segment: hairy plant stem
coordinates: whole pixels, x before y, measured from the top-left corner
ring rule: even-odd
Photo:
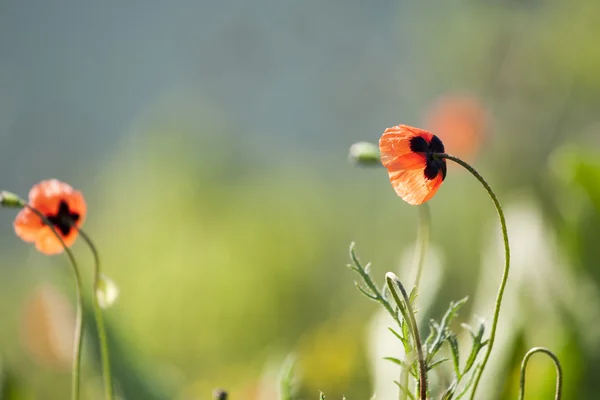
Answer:
[[[417,207],[418,209],[417,242],[416,240],[415,251],[413,258],[413,268],[416,272],[414,287],[418,294],[425,258],[429,243],[431,228],[431,221],[429,205],[425,203]],[[400,382],[405,386],[403,387],[408,388],[409,376],[409,372],[407,368],[401,368]],[[407,398],[407,394],[400,390],[400,400],[404,400]],[[406,365],[410,365],[408,361]]]
[[[562,395],[562,368],[557,356],[549,350],[545,348],[541,347],[534,347],[527,352],[524,357],[522,361],[520,372],[520,379],[519,400],[524,400],[525,390],[525,379],[527,364],[529,360],[532,355],[538,352],[544,353],[551,358],[555,366],[556,372],[556,379],[555,400],[560,400]]]
[[[110,362],[108,344],[102,311],[102,309],[98,301],[97,291],[99,287],[101,276],[100,259],[98,251],[90,237],[83,231],[78,229],[79,233],[85,242],[86,242],[93,254],[95,264],[93,285],[94,287],[94,292],[92,297],[92,301],[97,329],[97,333],[99,341],[103,380],[105,399],[110,400],[114,399]]]
[[[83,315],[83,297],[82,280],[76,260],[71,250],[65,244],[61,236],[56,230],[51,222],[38,210],[27,203],[23,202],[23,206],[29,209],[41,219],[45,225],[50,228],[63,247],[71,263],[76,285],[76,297],[77,301],[74,337],[73,358],[71,393],[71,399],[78,400],[80,393],[80,379],[82,347],[82,339],[84,330]]]
[[[388,288],[393,297],[405,320],[412,332],[414,346],[416,350],[419,369],[419,396],[420,400],[427,400],[427,372],[423,352],[421,339],[413,309],[408,295],[401,282],[395,274],[388,272],[386,275],[386,280]],[[395,289],[396,285],[401,293],[403,300],[400,299]]]
[[[505,254],[505,264],[500,284],[497,295],[488,345],[485,355],[476,376],[470,399],[474,400],[476,391],[481,378],[482,374],[489,359],[492,351],[495,339],[499,316],[505,288],[507,283],[510,267],[510,250],[506,222],[503,210],[493,190],[487,182],[471,165],[457,157],[445,153],[443,154],[433,154],[436,157],[450,160],[460,165],[469,171],[482,185],[488,193],[496,208],[499,217],[504,244]]]

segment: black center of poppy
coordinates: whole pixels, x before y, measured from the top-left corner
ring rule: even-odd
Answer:
[[[436,178],[440,170],[442,171],[442,178],[444,181],[446,174],[446,163],[445,159],[434,157],[434,154],[439,153],[444,153],[445,151],[444,146],[440,139],[436,136],[434,134],[429,144],[422,136],[416,136],[410,139],[410,148],[412,152],[425,154],[426,160],[426,165],[424,171],[425,177],[430,180]]]
[[[61,200],[56,215],[47,215],[46,217],[51,224],[64,236],[68,236],[72,228],[73,224],[79,220],[80,216],[79,213],[71,212],[68,205],[66,201]]]

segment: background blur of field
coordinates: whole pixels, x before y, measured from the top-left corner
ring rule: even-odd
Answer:
[[[389,333],[374,333],[370,320],[380,310],[356,293],[351,272],[346,269],[348,244],[353,240],[363,261],[374,261],[373,272],[380,279],[388,269],[410,276],[402,264],[415,239],[416,210],[395,196],[383,169],[356,169],[347,162],[347,148],[357,140],[376,141],[386,127],[400,123],[435,128],[449,152],[473,162],[496,189],[506,209],[514,255],[514,269],[502,318],[495,368],[488,369],[486,387],[500,399],[516,396],[519,359],[531,345],[553,348],[564,363],[566,399],[589,399],[600,390],[600,159],[600,49],[600,2],[593,0],[562,2],[542,0],[430,2],[388,1],[156,1],[133,0],[126,2],[3,2],[0,6],[0,187],[26,195],[31,184],[55,176],[84,191],[90,208],[85,226],[101,250],[105,270],[121,287],[119,303],[107,312],[117,379],[128,400],[207,399],[213,387],[226,387],[237,400],[273,400],[277,370],[289,352],[297,355],[302,398],[315,399],[321,389],[331,398],[366,399],[379,386],[378,399],[396,398],[392,380],[379,381],[372,371],[393,367],[372,354],[374,345],[389,339]],[[68,395],[72,283],[65,257],[45,258],[13,236],[13,211],[0,212],[0,366],[24,399],[64,399]],[[492,204],[473,178],[457,168],[450,168],[446,181],[432,202],[434,254],[424,272],[439,278],[439,286],[423,286],[421,292],[432,303],[423,319],[439,318],[450,300],[472,295],[459,320],[473,322],[472,315],[487,316],[501,274],[502,254]],[[548,361],[533,359],[528,377],[528,398],[550,398],[554,376]],[[86,339],[84,398],[100,398],[91,334]],[[90,270],[92,259],[83,243],[75,244],[75,253]]]

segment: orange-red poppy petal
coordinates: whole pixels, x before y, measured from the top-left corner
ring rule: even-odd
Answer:
[[[423,137],[428,144],[434,136],[429,132],[416,128],[404,125],[398,125],[385,130],[379,142],[382,163],[386,168],[399,169],[406,169],[425,168],[426,163],[426,159],[424,155],[420,153],[416,153],[412,152],[410,143],[412,138],[419,136]]]
[[[64,249],[62,245],[50,228],[47,227],[43,230],[42,230],[35,242],[36,249],[42,253],[49,255],[59,254],[63,252]],[[71,247],[74,243],[77,237],[76,231],[72,230],[69,235],[65,236],[61,236],[64,242],[67,247]]]
[[[63,240],[66,246],[70,247],[75,241],[78,235],[77,229],[82,225],[85,220],[87,209],[82,193],[74,189],[69,185],[55,179],[43,181],[33,186],[29,194],[29,205],[39,211],[49,219],[56,218],[59,213],[66,212],[73,214],[72,227],[69,231],[69,224],[63,225],[54,221],[56,230]],[[63,251],[63,247],[53,231],[43,223],[42,219],[29,208],[25,208],[19,212],[14,222],[15,233],[23,240],[27,242],[35,242],[37,250],[46,254],[57,254]]]
[[[86,205],[83,196],[79,191],[75,190],[68,184],[56,179],[52,179],[42,181],[32,187],[29,193],[29,204],[44,214],[54,214],[58,209],[61,201],[66,201],[70,209],[80,214],[81,219],[85,218],[86,210]]]
[[[28,208],[25,208],[20,211],[15,219],[14,224],[15,233],[25,242],[34,242],[39,235],[40,231],[44,226],[41,219],[36,215]]]
[[[436,192],[443,180],[445,169],[440,171],[432,180],[425,173],[432,148],[429,147],[435,135],[427,131],[417,128],[404,125],[398,125],[385,130],[379,142],[382,165],[387,169],[393,188],[400,197],[410,204],[415,205],[421,204],[429,200]],[[417,136],[424,140],[425,151],[416,152],[411,144]]]
[[[441,170],[434,179],[427,179],[424,174],[424,170],[418,169],[405,170],[388,170],[390,180],[395,191],[403,200],[412,205],[419,205],[431,199],[435,194],[443,181],[443,176]]]

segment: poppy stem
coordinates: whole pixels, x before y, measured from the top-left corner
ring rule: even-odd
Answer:
[[[71,250],[64,242],[61,235],[57,232],[53,224],[47,219],[45,215],[35,208],[24,202],[23,206],[29,209],[41,219],[45,225],[49,227],[55,236],[59,241],[63,247],[72,265],[76,284],[76,296],[77,300],[76,319],[74,335],[73,362],[71,398],[74,400],[78,400],[80,392],[80,378],[82,346],[82,340],[84,329],[82,310],[83,310],[83,296],[82,281],[77,262]]]
[[[525,386],[525,379],[527,364],[530,357],[534,354],[538,352],[544,353],[551,358],[555,366],[556,372],[556,379],[555,400],[560,400],[562,395],[562,370],[560,362],[558,358],[554,353],[547,349],[542,347],[534,347],[527,352],[524,357],[522,361],[520,373],[520,381],[519,400],[524,400]]]
[[[427,373],[424,355],[423,352],[421,339],[413,309],[408,295],[399,278],[393,272],[388,272],[386,275],[386,280],[388,288],[398,306],[405,320],[412,332],[414,344],[417,354],[417,358],[419,369],[419,400],[427,400]],[[401,293],[403,300],[400,299],[394,287],[397,286]]]
[[[417,237],[416,250],[414,260],[416,270],[415,289],[418,291],[422,275],[425,257],[429,243],[431,228],[431,219],[429,205],[426,202],[418,207],[418,220]]]
[[[92,297],[94,312],[97,328],[97,332],[99,341],[103,380],[105,396],[105,399],[110,400],[114,400],[110,362],[107,337],[101,308],[98,299],[97,292],[99,288],[99,284],[101,279],[101,273],[99,252],[91,239],[84,231],[74,226],[77,230],[85,242],[86,242],[93,254],[95,264],[94,273],[94,293]]]
[[[471,165],[457,157],[443,153],[433,155],[440,158],[448,159],[460,165],[469,171],[482,185],[488,193],[496,208],[499,217],[504,244],[505,252],[505,264],[500,284],[497,295],[490,334],[487,350],[484,357],[475,379],[470,399],[474,400],[476,391],[484,369],[490,357],[494,344],[501,306],[505,288],[507,283],[510,267],[510,250],[506,222],[503,210],[493,190],[487,182]]]

